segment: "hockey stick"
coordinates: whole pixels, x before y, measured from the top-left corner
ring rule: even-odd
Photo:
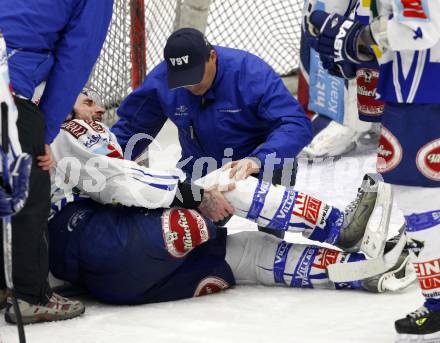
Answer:
[[[6,285],[11,294],[14,311],[16,315],[16,320],[19,338],[19,343],[25,343],[26,341],[22,318],[15,292],[13,283],[12,266],[12,233],[11,216],[7,216],[2,218],[4,263]],[[8,105],[3,101],[0,106],[1,120],[1,137],[2,159],[2,172],[3,187],[8,191],[12,190],[9,181],[9,173],[8,158],[9,146],[8,123]]]

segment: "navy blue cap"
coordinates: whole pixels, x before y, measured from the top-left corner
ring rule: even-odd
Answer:
[[[164,55],[167,65],[167,70],[168,88],[171,89],[198,84],[202,81],[205,69],[205,65],[208,59],[212,47],[201,32],[192,28],[182,28],[171,34],[167,41],[164,51]]]

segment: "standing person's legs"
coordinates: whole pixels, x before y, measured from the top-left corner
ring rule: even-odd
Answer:
[[[19,213],[12,217],[13,239],[13,279],[17,297],[32,304],[45,304],[52,294],[47,281],[48,271],[47,221],[50,205],[50,177],[48,172],[38,167],[36,157],[44,154],[44,134],[45,126],[43,113],[30,101],[16,98],[16,103],[18,111],[17,127],[23,152],[29,153],[33,157],[33,161],[29,185],[29,195],[25,205]],[[4,287],[4,268],[2,263],[0,269],[0,288]]]
[[[29,185],[29,195],[24,207],[12,220],[13,242],[13,277],[17,296],[24,324],[73,318],[82,314],[85,309],[81,302],[64,298],[52,292],[47,280],[48,274],[48,249],[47,226],[50,204],[50,178],[49,173],[41,170],[35,157],[45,155],[44,144],[44,138],[45,122],[43,113],[32,102],[21,99],[16,99],[18,114],[17,127],[22,150],[32,155],[33,162]],[[5,314],[5,321],[16,324],[17,318],[9,298]]]
[[[394,190],[395,198],[405,217],[406,223],[407,242],[412,254],[412,261],[414,265],[425,302],[423,306],[395,323],[396,330],[399,334],[398,342],[420,341],[427,342],[437,342],[440,337],[440,252],[439,248],[440,244],[440,138],[440,104],[392,104],[386,103],[384,112],[382,134],[379,144],[379,157],[378,166],[384,177],[384,181],[395,185]]]

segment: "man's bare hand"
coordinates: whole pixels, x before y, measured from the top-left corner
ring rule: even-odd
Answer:
[[[50,170],[54,163],[53,158],[50,147],[48,144],[45,144],[45,155],[37,156],[38,164],[38,165],[42,170],[51,172],[50,171]]]
[[[231,168],[230,174],[229,175],[232,180],[234,177],[236,181],[245,179],[252,174],[259,173],[260,169],[260,165],[255,159],[251,158],[245,158],[240,160],[234,161],[227,164],[223,167],[223,170]]]
[[[235,184],[230,184],[225,186],[220,186],[216,185],[204,191],[203,198],[201,204],[199,205],[199,209],[202,214],[210,219],[215,222],[222,220],[228,217],[234,213],[234,208],[230,204],[225,198],[222,193],[228,191],[235,189]]]

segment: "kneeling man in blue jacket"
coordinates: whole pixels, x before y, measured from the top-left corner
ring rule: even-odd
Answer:
[[[240,180],[252,174],[268,181],[288,187],[294,185],[296,173],[296,155],[313,139],[310,122],[298,102],[289,92],[280,78],[270,66],[258,57],[246,51],[211,45],[200,31],[186,27],[171,34],[164,49],[164,60],[148,74],[142,85],[127,96],[118,110],[119,120],[112,129],[123,149],[132,148],[132,159],[138,157],[169,119],[177,126],[182,152],[179,167],[194,180],[228,163],[232,163],[232,173]],[[232,214],[225,209],[223,225]],[[282,236],[282,231],[272,231],[278,236]],[[135,136],[143,139],[130,139]]]

